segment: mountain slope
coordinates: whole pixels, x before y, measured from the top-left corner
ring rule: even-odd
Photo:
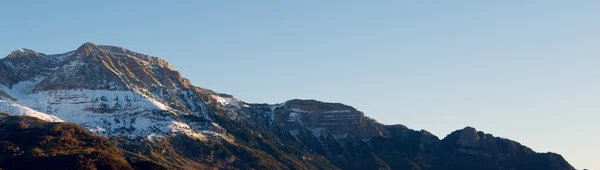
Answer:
[[[137,160],[131,159],[128,161],[122,155],[121,151],[106,139],[102,137],[95,136],[79,126],[71,123],[51,123],[28,117],[15,117],[0,113],[0,155],[0,169],[105,169],[113,169],[117,170],[136,169],[142,168],[147,169],[164,169],[165,167],[150,161]]]
[[[154,134],[160,136],[168,135],[172,133],[187,133],[201,138],[205,136],[190,129],[194,128],[199,129],[211,128],[211,124],[199,125],[193,128],[180,118],[184,115],[199,115],[207,113],[203,108],[203,103],[198,93],[202,89],[189,87],[189,82],[174,71],[172,67],[162,60],[146,56],[134,56],[118,51],[109,51],[91,43],[85,43],[75,51],[60,55],[47,55],[30,51],[26,53],[4,58],[2,63],[15,63],[12,58],[34,58],[45,62],[33,63],[31,67],[39,67],[39,65],[53,66],[43,71],[34,70],[22,76],[21,81],[13,81],[0,87],[4,101],[11,102],[28,108],[35,111],[61,117],[66,121],[81,124],[98,134],[111,134],[116,135],[123,134],[131,136],[146,136]],[[27,111],[17,114],[29,114]]]
[[[415,131],[401,125],[383,125],[353,107],[337,103],[328,103],[312,100],[292,100],[279,104],[266,104],[248,103],[230,96],[194,86],[168,63],[162,59],[113,46],[98,45],[88,42],[73,51],[62,54],[48,55],[25,49],[17,50],[0,60],[0,110],[9,114],[30,116],[51,122],[70,122],[78,124],[95,134],[107,137],[119,147],[130,153],[150,158],[171,168],[188,169],[218,168],[223,169],[438,169],[573,169],[560,155],[549,153],[537,153],[516,142],[496,137],[468,128],[457,131],[441,139],[425,131]]]

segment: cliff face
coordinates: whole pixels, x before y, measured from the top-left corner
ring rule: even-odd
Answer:
[[[312,100],[291,100],[286,102],[282,107],[276,109],[276,121],[282,123],[291,128],[298,126],[314,129],[321,129],[334,134],[349,134],[362,137],[370,137],[382,135],[379,129],[381,125],[373,120],[368,118],[361,112],[352,107],[341,104],[326,103]]]

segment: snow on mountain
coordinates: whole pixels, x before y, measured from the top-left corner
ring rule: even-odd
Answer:
[[[231,97],[223,97],[216,95],[211,95],[211,98],[215,99],[218,103],[224,106],[231,106],[236,108],[239,109],[243,107],[251,107],[247,104],[243,104],[246,103],[241,100]]]
[[[471,128],[452,134],[442,141],[425,131],[414,131],[400,125],[383,125],[354,108],[340,103],[329,103],[312,100],[292,100],[279,104],[268,104],[248,103],[230,96],[194,86],[172,66],[160,58],[131,51],[121,47],[97,45],[87,42],[72,52],[48,55],[26,49],[15,50],[0,60],[0,112],[16,115],[32,116],[50,122],[71,122],[81,125],[93,133],[109,137],[124,136],[134,147],[123,146],[131,152],[145,154],[151,158],[155,156],[167,156],[156,160],[165,163],[177,162],[181,163],[198,161],[203,161],[209,165],[222,165],[229,170],[234,165],[259,165],[257,169],[307,169],[305,165],[318,165],[311,169],[336,169],[326,165],[331,162],[342,169],[406,169],[408,165],[415,166],[414,162],[436,163],[439,167],[448,167],[444,164],[438,164],[438,155],[445,155],[454,160],[462,154],[487,154],[499,148],[509,148],[512,153],[517,145],[510,141],[496,142],[496,138],[483,135]],[[501,162],[495,158],[484,161],[463,161],[468,163],[477,162]],[[171,141],[162,139],[181,134]],[[146,145],[161,144],[149,149]],[[490,148],[475,148],[471,146],[486,146]],[[206,169],[203,165],[191,169]],[[494,146],[504,143],[509,146]],[[482,169],[478,168],[455,168],[460,169]],[[197,140],[190,141],[186,136]],[[526,151],[531,152],[528,148],[521,148]],[[439,145],[445,142],[451,145]],[[176,152],[168,151],[177,148]],[[513,156],[509,154],[502,157]]]
[[[97,46],[92,43],[86,43],[76,50],[61,54],[47,55],[30,50],[16,50],[7,57],[0,60],[0,111],[15,115],[26,115],[36,117],[48,121],[65,121],[80,124],[96,134],[110,136],[123,135],[131,137],[156,137],[181,134],[200,139],[211,137],[231,140],[226,134],[218,134],[210,130],[219,124],[196,122],[189,120],[189,115],[198,116],[208,120],[212,119],[204,103],[209,102],[224,102],[235,107],[239,107],[238,100],[231,98],[207,98],[202,96],[215,96],[214,92],[194,87],[171,66],[165,61],[158,58],[130,51],[124,48],[109,46]],[[28,72],[25,68],[35,68],[38,67],[45,68]],[[220,131],[222,133],[226,133],[225,129]]]
[[[15,103],[4,101],[6,100],[0,100],[0,112],[8,113],[12,113],[13,115],[28,116],[35,117],[45,121],[54,122],[64,122],[64,121],[57,117],[52,115],[50,115],[43,113],[37,111],[20,105]]]
[[[98,134],[107,135],[119,135],[121,132],[127,135],[140,136],[148,135],[154,133],[165,135],[169,130],[164,128],[176,123],[174,119],[164,115],[173,114],[170,108],[159,102],[153,99],[131,91],[88,90],[60,90],[33,92],[34,86],[45,78],[39,77],[34,80],[21,82],[15,85],[11,89],[1,85],[0,89],[16,100],[6,99],[1,100],[6,104],[0,106],[0,110],[7,113],[34,116],[49,121],[66,121],[80,124]],[[18,108],[20,112],[16,112],[14,108]]]
[[[320,138],[330,135],[344,136],[350,133],[357,136],[372,136],[380,134],[376,127],[361,131],[364,125],[376,126],[365,118],[362,113],[351,107],[339,104],[328,104],[307,100],[293,100],[274,105],[248,103],[225,94],[221,94],[194,86],[169,64],[160,58],[131,51],[121,47],[98,45],[89,42],[72,51],[61,54],[48,55],[30,50],[13,52],[11,56],[0,60],[0,110],[14,115],[29,115],[51,121],[65,121],[79,124],[96,134],[108,136],[124,135],[132,138],[143,137],[152,140],[165,136],[181,134],[202,140],[209,138],[231,142],[235,140],[214,118],[219,114],[233,121],[240,122],[249,121],[268,129],[274,126],[284,125],[294,137],[300,133],[311,133]],[[25,68],[39,68],[45,68],[26,72]],[[2,74],[8,75],[3,79]]]

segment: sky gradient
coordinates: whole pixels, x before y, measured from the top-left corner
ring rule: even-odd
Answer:
[[[167,60],[196,85],[232,95],[249,102],[266,103],[279,103],[293,98],[314,99],[351,105],[385,124],[403,124],[414,129],[426,129],[442,138],[452,131],[468,126],[499,136],[515,140],[539,152],[551,151],[562,154],[575,168],[600,169],[597,159],[600,152],[600,103],[600,47],[600,1],[513,0],[499,1],[358,1],[346,0],[316,1],[179,1],[175,4],[164,1],[41,1],[23,0],[3,2],[0,7],[0,53],[7,54],[18,48],[27,48],[50,54],[70,51],[87,41],[99,44],[120,46]]]

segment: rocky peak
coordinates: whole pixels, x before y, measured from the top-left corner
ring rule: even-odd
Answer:
[[[55,66],[55,63],[48,58],[46,54],[41,53],[28,49],[19,49],[10,53],[7,57],[0,59],[0,84],[10,88],[12,85],[25,80],[31,80],[36,77],[46,74],[49,70]]]
[[[118,60],[129,61],[143,65],[151,66],[155,68],[164,68],[170,71],[177,71],[174,67],[164,60],[160,58],[135,52],[125,48],[116,46],[102,45],[97,45],[91,42],[86,42],[79,47],[74,53],[73,56],[91,56],[92,58],[96,58],[100,60],[113,60],[110,62],[115,62]]]
[[[82,44],[79,48],[89,48],[87,49],[95,48],[99,48],[97,45],[92,42],[86,42]]]
[[[35,51],[29,49],[23,48],[22,48],[11,52],[6,58],[22,57],[37,56],[45,56],[45,54],[41,53],[39,53]]]
[[[100,53],[103,50],[92,42],[87,42],[83,44],[75,50],[74,55],[75,56],[89,56]]]
[[[479,145],[479,140],[481,139],[476,129],[468,126],[468,127],[463,128],[460,132],[460,136],[457,141],[457,144],[464,146],[475,147]]]
[[[171,71],[177,71],[174,67],[164,60],[158,57],[147,55],[130,50],[122,47],[105,45],[97,45],[102,49],[107,51],[111,54],[120,57],[133,58],[141,60],[147,63],[152,66],[159,68],[165,68]]]

